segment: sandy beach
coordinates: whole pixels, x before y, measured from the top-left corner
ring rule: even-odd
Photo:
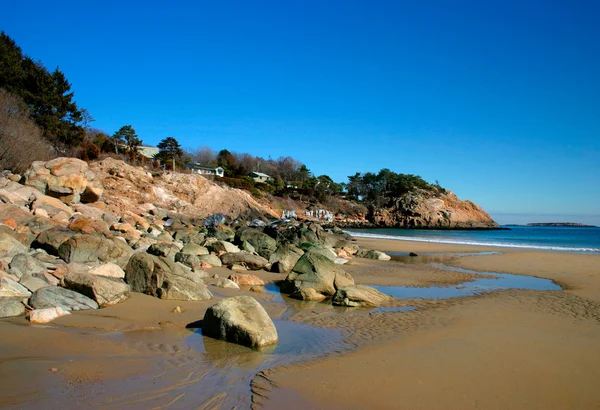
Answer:
[[[124,408],[317,408],[457,408],[598,408],[600,399],[596,381],[600,375],[600,275],[600,256],[384,240],[358,239],[361,247],[394,252],[415,252],[425,256],[388,261],[355,259],[344,268],[354,276],[356,283],[384,286],[459,288],[481,276],[467,271],[451,271],[425,262],[432,261],[479,272],[505,272],[551,279],[567,289],[560,291],[504,290],[481,295],[439,300],[395,300],[389,307],[395,311],[341,308],[322,303],[292,301],[273,292],[262,293],[217,289],[218,297],[247,294],[257,298],[280,327],[280,352],[259,352],[199,336],[196,329],[205,309],[215,301],[197,302],[164,301],[138,294],[118,305],[95,311],[76,312],[45,326],[30,325],[23,317],[0,321],[3,338],[0,353],[0,404],[6,408]],[[269,283],[286,276],[260,271],[256,273]],[[500,250],[501,254],[453,257],[452,253],[475,253]],[[215,267],[212,271],[226,277],[231,271]],[[172,312],[179,305],[183,313]]]

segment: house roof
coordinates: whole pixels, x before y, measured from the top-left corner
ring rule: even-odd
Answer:
[[[250,175],[253,175],[259,177],[268,178],[272,178],[271,176],[264,173],[258,172],[251,172]]]
[[[143,156],[147,158],[152,158],[157,154],[159,153],[159,149],[157,147],[147,146],[139,146],[138,149],[138,153]]]
[[[210,170],[214,170],[215,171],[221,169],[222,171],[222,168],[220,167],[210,167],[202,166],[198,164],[194,164],[188,163],[187,166],[194,169]]]

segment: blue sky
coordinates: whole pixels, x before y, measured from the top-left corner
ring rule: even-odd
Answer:
[[[600,3],[589,1],[389,1],[271,1],[68,2],[29,1],[4,3],[0,15],[0,27],[28,54],[52,69],[58,65],[72,83],[76,101],[97,119],[93,125],[109,133],[131,123],[145,143],[153,146],[166,136],[175,136],[184,147],[206,146],[267,157],[291,156],[304,162],[316,175],[327,174],[340,183],[350,174],[389,168],[397,172],[417,174],[481,205],[502,223],[535,221],[549,218],[600,223],[600,30]]]

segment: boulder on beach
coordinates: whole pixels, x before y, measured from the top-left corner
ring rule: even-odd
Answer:
[[[323,294],[319,293],[313,288],[304,288],[290,294],[290,297],[301,300],[308,301],[321,301],[327,298]]]
[[[274,344],[278,342],[278,336],[277,331],[273,322],[265,310],[254,298],[247,296],[239,296],[224,299],[207,309],[203,320],[202,333],[207,336],[250,347],[257,348]]]
[[[391,257],[383,252],[374,250],[372,250],[360,249],[356,254],[357,257],[369,259],[382,260],[386,261],[391,259]]]
[[[271,255],[269,259],[269,263],[271,263],[271,271],[278,273],[289,273],[304,253],[304,251],[298,247],[292,244],[280,244],[277,248],[275,252]]]
[[[19,278],[26,274],[37,276],[47,272],[46,268],[41,262],[29,255],[24,253],[19,253],[13,257],[9,265],[9,273]]]
[[[246,267],[251,270],[259,270],[264,268],[268,263],[266,259],[258,255],[242,252],[237,253],[226,253],[220,257],[223,265],[230,267],[237,264],[242,265]]]
[[[125,269],[125,280],[130,286],[132,291],[151,295],[161,299],[178,300],[207,300],[212,298],[212,294],[197,274],[184,270],[181,266],[171,259],[163,257],[159,257],[145,253],[135,253],[130,259]]]
[[[385,294],[371,287],[363,285],[357,285],[353,286],[348,286],[337,289],[337,290],[333,297],[332,302],[334,305],[350,307],[376,307],[393,299],[393,297]]]
[[[224,288],[237,289],[239,290],[240,288],[237,283],[236,283],[229,279],[225,278],[218,278],[216,285],[217,287]]]
[[[27,298],[27,297],[31,296],[31,292],[24,286],[8,278],[2,277],[0,280],[0,297],[23,297]]]
[[[35,323],[42,324],[47,323],[61,316],[70,315],[70,312],[66,310],[59,306],[59,307],[48,308],[42,309],[37,309],[29,312],[28,316],[31,323]]]
[[[74,291],[60,287],[48,286],[37,290],[33,293],[30,299],[30,305],[36,309],[41,309],[59,307],[69,311],[76,310],[98,309],[98,304],[93,300],[86,296]]]
[[[230,280],[241,286],[264,286],[264,281],[256,275],[246,274],[233,274],[229,276]]]
[[[0,297],[0,318],[19,316],[23,316],[26,312],[26,308],[24,303],[25,299],[17,297]]]
[[[130,289],[129,286],[118,279],[112,279],[88,273],[84,273],[75,271],[70,271],[63,277],[62,282],[64,287],[80,293],[96,301],[100,307],[110,306],[122,302],[128,298]]]
[[[352,277],[341,268],[326,257],[316,253],[306,252],[298,261],[291,272],[282,283],[281,288],[283,293],[293,293],[302,289],[308,288],[312,288],[319,293],[328,296],[332,296],[338,288],[346,286],[354,285],[354,281]]]
[[[82,234],[76,234],[65,241],[58,249],[58,256],[67,263],[75,262],[83,263],[114,262],[120,266],[124,266],[132,253],[132,249],[124,242],[120,240],[111,240],[101,236]]]
[[[57,256],[59,247],[70,238],[75,235],[75,232],[65,228],[54,227],[47,230],[40,232],[31,245],[31,248],[37,249],[41,249],[45,250],[49,254]]]
[[[27,251],[27,247],[25,246],[12,236],[8,234],[4,233],[0,233],[0,258],[11,258],[20,253],[24,253]]]
[[[264,233],[254,228],[250,228],[244,227],[245,228],[240,228],[236,231],[235,238],[236,243],[242,244],[245,240],[253,247],[258,254],[264,258],[269,259],[271,255],[277,249],[277,243],[275,239]]]

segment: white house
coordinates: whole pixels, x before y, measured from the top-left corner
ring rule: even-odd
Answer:
[[[215,168],[202,166],[198,164],[186,164],[186,166],[192,170],[192,172],[197,174],[204,175],[214,175],[219,177],[223,177],[224,175],[224,169],[221,167],[217,167]]]
[[[248,175],[254,180],[254,182],[264,183],[275,180],[274,179],[274,178],[266,174],[259,172],[252,172]]]
[[[147,146],[139,146],[137,149],[138,153],[144,157],[149,159],[153,159],[155,155],[159,153],[159,149],[157,147]]]

